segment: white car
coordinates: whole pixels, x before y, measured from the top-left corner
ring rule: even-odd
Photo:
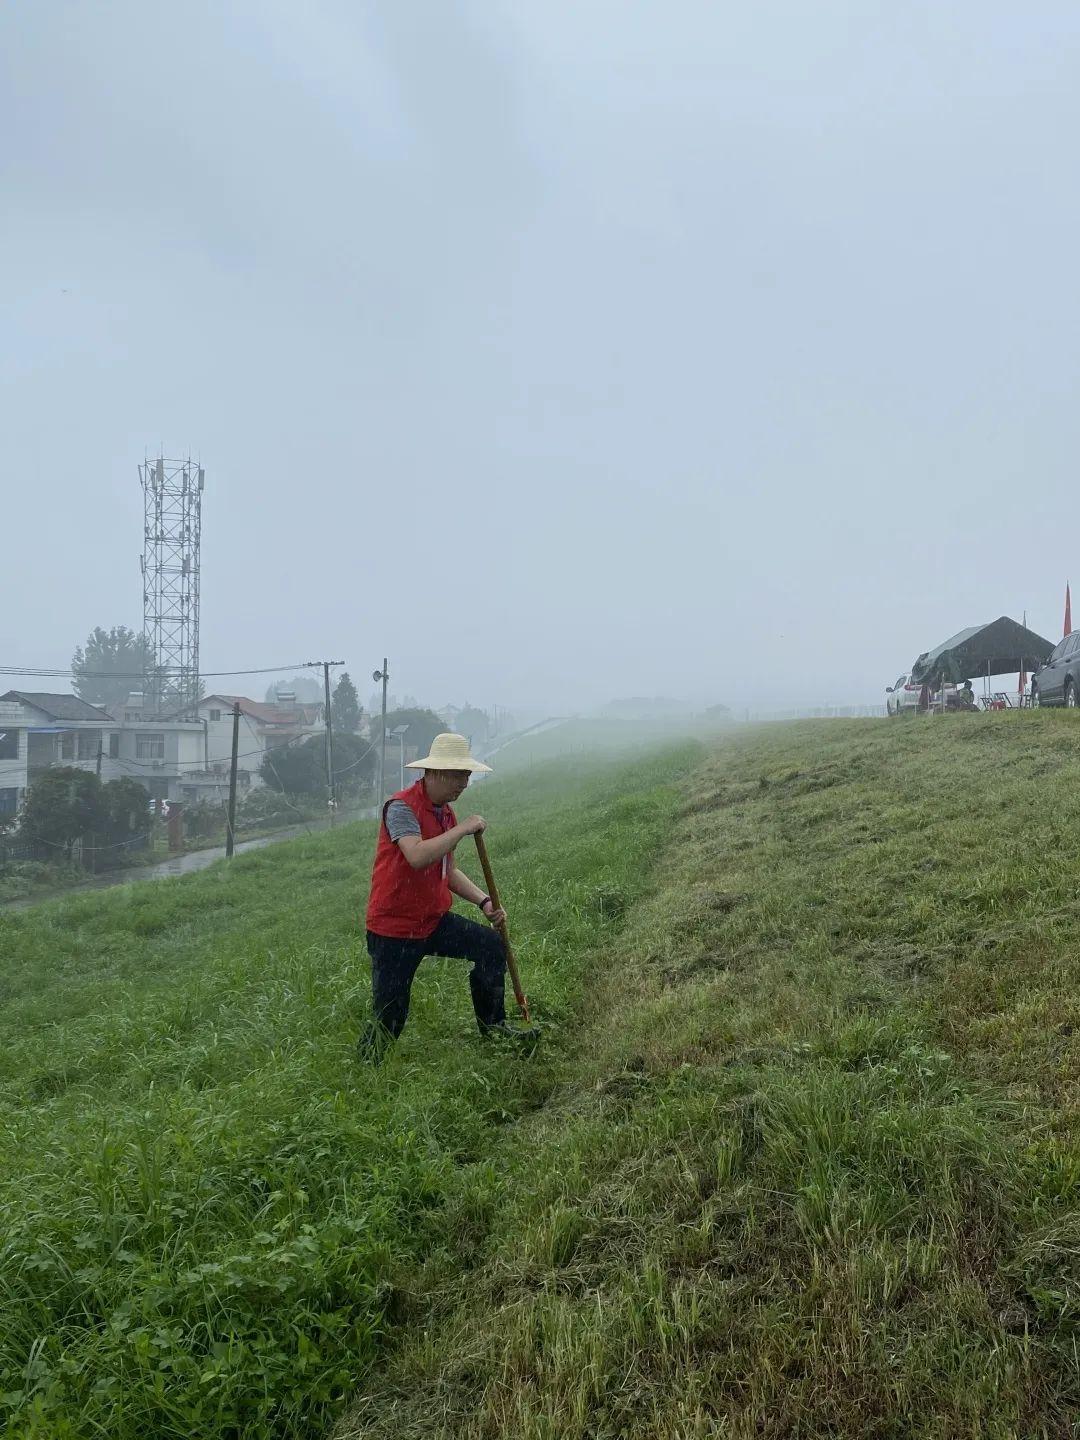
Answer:
[[[912,682],[910,674],[906,673],[900,676],[892,686],[886,688],[887,700],[887,713],[890,717],[917,711],[923,686]]]
[[[913,682],[909,673],[900,676],[893,686],[886,687],[887,698],[887,715],[892,716],[917,713],[923,688],[923,684]],[[946,708],[951,708],[955,703],[954,698],[957,692],[957,686],[951,682],[945,682],[944,689]],[[940,707],[942,696],[940,690],[930,690],[928,707],[932,710]]]

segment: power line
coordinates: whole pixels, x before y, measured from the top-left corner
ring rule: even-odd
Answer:
[[[312,833],[307,817],[303,815],[302,811],[289,799],[279,773],[272,758],[273,748],[287,748],[283,746],[266,749],[264,753],[264,758],[280,787],[279,794],[287,806],[298,814],[308,834]],[[241,709],[240,713],[254,739],[258,738],[248,716]],[[311,737],[295,737],[299,739],[306,739]]]
[[[347,773],[362,763],[375,747],[376,742],[372,741],[356,760],[346,766],[334,769],[334,776],[342,775]]]
[[[136,673],[79,671],[39,667],[21,667],[0,665],[0,675],[25,676],[35,678],[102,679],[146,681],[147,672]],[[200,672],[199,679],[278,673],[306,668],[322,668],[309,662],[299,662],[294,664],[229,671]],[[155,667],[151,673],[155,676],[166,676],[173,672],[167,667]]]
[[[113,764],[132,765],[142,768],[161,769],[178,769],[184,767],[192,767],[206,769],[205,759],[168,761],[164,759],[152,760],[141,760],[130,757],[107,757]],[[315,737],[318,732],[313,732],[309,735],[294,735],[268,750],[264,747],[238,755],[238,760],[259,754],[268,754],[271,750],[278,749],[284,750],[293,745]],[[252,733],[252,738],[257,740],[258,737],[245,714],[244,719]],[[215,764],[225,764],[225,761],[216,761]]]

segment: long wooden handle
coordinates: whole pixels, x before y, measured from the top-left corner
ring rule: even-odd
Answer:
[[[517,1004],[525,1021],[530,1023],[530,1017],[527,1000],[523,990],[506,923],[502,922],[497,927],[505,946],[507,966],[511,979]],[[477,832],[474,837],[488,892],[495,909],[502,909],[500,899],[482,833]]]

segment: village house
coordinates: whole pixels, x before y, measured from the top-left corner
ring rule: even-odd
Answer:
[[[238,749],[238,773],[243,772],[251,785],[262,784],[258,772],[266,755],[277,747],[293,743],[310,734],[322,733],[323,707],[320,703],[299,703],[292,692],[279,692],[275,702],[258,702],[243,696],[216,694],[205,697],[199,702],[198,715],[206,734],[208,768],[228,773],[231,757],[234,704],[239,704],[240,718]]]
[[[10,690],[0,697],[0,817],[16,814],[35,775],[50,766],[71,766],[95,772],[105,782],[125,776],[138,780],[150,798],[188,802],[202,798],[221,799],[227,794],[228,781],[208,763],[207,730],[200,721],[145,719],[140,695],[135,694],[111,712],[70,695]]]

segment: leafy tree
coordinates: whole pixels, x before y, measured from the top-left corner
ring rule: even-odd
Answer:
[[[267,753],[260,765],[260,776],[271,789],[291,795],[326,796],[326,774],[325,743],[322,736],[314,735],[295,745],[280,746]],[[370,779],[374,768],[375,751],[368,741],[358,736],[344,734],[334,737],[335,788],[339,796],[355,795]]]
[[[339,736],[335,732],[333,744],[335,787],[339,799],[353,797],[373,783],[376,760],[375,748],[368,739],[354,734]]]
[[[331,715],[335,734],[355,734],[359,728],[362,713],[356,688],[347,672],[343,672],[333,691],[331,703]]]
[[[488,738],[490,731],[490,718],[486,712],[467,703],[456,716],[455,724],[457,731],[467,737],[473,745],[480,744]]]
[[[148,810],[149,799],[146,789],[133,778],[124,777],[102,784],[99,797],[100,816],[97,829],[91,838],[94,846],[94,868],[108,868],[125,864],[131,859],[136,848],[141,848],[151,828],[151,822]]]
[[[102,824],[103,835],[109,844],[119,844],[135,837],[145,835],[149,829],[148,792],[139,782],[130,777],[122,777],[105,783],[101,788]]]
[[[409,726],[404,738],[406,747],[415,749],[420,757],[427,754],[436,735],[446,732],[448,727],[441,717],[427,708],[402,708],[387,713],[386,727],[389,732],[401,725]],[[375,717],[373,728],[373,738],[378,742],[379,718]],[[388,770],[391,765],[388,758]]]
[[[22,812],[21,831],[31,841],[57,850],[63,849],[69,861],[75,843],[80,837],[96,835],[104,828],[106,812],[102,797],[103,785],[94,773],[71,767],[56,767],[43,771],[29,787]],[[145,810],[146,791],[141,791]]]
[[[184,805],[182,813],[184,836],[189,839],[203,839],[215,835],[225,827],[227,815],[226,806],[220,802],[209,800],[204,798]]]
[[[312,736],[297,744],[277,746],[265,754],[260,764],[259,774],[267,786],[274,790],[288,794],[313,795],[321,791],[325,794],[326,780],[324,743],[321,737]]]
[[[77,647],[72,660],[75,693],[88,703],[110,707],[122,704],[130,692],[141,688],[143,676],[152,674],[156,666],[156,658],[151,641],[144,633],[137,633],[124,626],[117,626],[108,631],[97,626],[87,639],[86,645]]]

